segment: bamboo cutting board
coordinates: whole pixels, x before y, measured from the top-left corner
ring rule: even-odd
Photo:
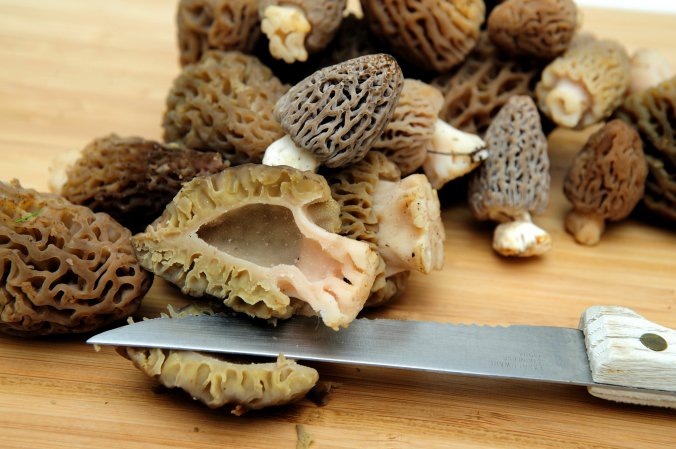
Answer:
[[[319,364],[314,364],[323,379],[342,384],[330,394],[327,406],[320,407],[306,399],[297,404],[236,417],[222,411],[212,411],[177,392],[163,391],[109,348],[97,354],[83,342],[84,336],[24,340],[0,336],[0,448],[17,448],[295,448],[295,424],[302,423],[315,438],[314,448],[664,448],[676,445],[676,411],[613,404],[594,398],[579,388]],[[0,0],[0,180],[20,179],[24,186],[46,190],[48,160],[62,151],[82,148],[92,139],[112,132],[158,139],[165,96],[178,69],[174,22],[175,0]],[[407,292],[393,303],[369,316],[497,325],[532,324],[576,327],[581,311],[593,304],[627,305],[651,320],[676,329],[676,234],[672,225],[649,222],[639,216],[609,227],[600,245],[591,249],[576,245],[561,224],[568,207],[561,191],[562,177],[586,136],[557,130],[551,137],[552,189],[548,211],[534,220],[553,235],[554,250],[540,259],[508,260],[496,256],[490,248],[492,226],[473,222],[462,198],[445,188],[443,216],[447,234],[445,269],[429,276],[413,275]],[[663,51],[676,67],[676,16],[664,16],[585,9],[585,27],[600,36],[618,39],[632,49],[645,46]],[[158,280],[145,301],[143,313],[157,313],[167,301],[183,303],[172,288]]]

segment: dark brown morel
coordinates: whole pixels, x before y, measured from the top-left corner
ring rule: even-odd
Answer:
[[[87,332],[134,313],[140,305],[141,300],[152,284],[152,278],[138,263],[130,241],[131,233],[106,214],[93,212],[86,207],[74,205],[57,195],[39,193],[35,190],[23,189],[16,180],[8,184],[0,183],[0,332],[24,336]]]
[[[134,233],[141,231],[162,213],[165,207],[181,188],[182,184],[198,176],[203,176],[219,172],[229,165],[218,153],[189,150],[181,147],[163,145],[156,142],[135,137],[123,138],[115,134],[92,141],[83,151],[79,159],[67,171],[67,180],[60,192],[66,199],[75,204],[86,206],[96,212],[106,212]]]

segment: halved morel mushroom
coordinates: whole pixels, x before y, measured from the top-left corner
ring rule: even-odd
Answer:
[[[227,355],[190,351],[149,348],[119,347],[116,352],[133,362],[134,366],[166,387],[181,389],[212,409],[228,406],[233,414],[240,415],[250,410],[254,410],[291,403],[305,396],[318,381],[318,374],[315,369],[300,365],[280,354],[275,362],[263,362],[257,358],[238,357]],[[183,310],[177,312],[170,308],[168,314],[163,314],[164,318],[180,319],[185,316],[205,314],[201,311]]]
[[[488,19],[488,32],[492,41],[502,49],[511,54],[528,56],[550,60],[562,54],[567,50],[578,28],[577,8],[574,0],[507,0],[498,5],[491,13]]]
[[[621,105],[629,85],[630,75],[629,58],[623,46],[616,42],[605,40],[596,40],[570,48],[564,55],[556,59],[545,68],[540,81],[536,87],[536,94],[540,110],[560,126],[571,128],[583,128],[599,122],[608,117]]]
[[[165,142],[176,142],[185,147],[201,151],[217,151],[233,165],[261,161],[265,149],[274,141],[283,136],[284,132],[273,116],[274,104],[289,88],[280,82],[271,71],[255,57],[236,52],[208,51],[198,63],[186,66],[175,80],[167,99],[167,104],[163,119],[164,137]]]
[[[219,172],[229,165],[218,153],[189,150],[175,145],[166,145],[136,137],[121,138],[115,134],[94,140],[86,146],[69,167],[61,167],[66,172],[64,177],[55,169],[53,175],[58,178],[65,177],[65,181],[57,192],[74,204],[86,206],[96,212],[106,212],[134,233],[140,231],[160,215],[166,206],[180,189],[183,182],[190,180],[197,176],[203,176]]]
[[[483,136],[494,117],[510,98],[517,95],[525,95],[534,96],[533,88],[541,69],[535,62],[521,60],[511,57],[500,51],[490,40],[487,34],[483,33],[476,48],[457,69],[450,73],[441,75],[433,80],[432,84],[439,88],[444,95],[444,102],[439,117],[458,130]]]
[[[332,40],[342,20],[347,0],[259,0],[259,12],[262,30],[267,36],[269,40],[269,49],[272,56],[278,59],[282,59],[289,64],[297,61],[306,62],[309,53],[314,53],[324,49]]]
[[[394,53],[426,70],[444,72],[463,61],[477,43],[480,27],[485,18],[485,6],[483,0],[361,0],[366,19],[374,34],[388,44]]]
[[[422,166],[433,188],[437,189],[451,180],[468,173],[487,157],[483,141],[477,136],[461,132],[452,127],[438,117],[443,101],[443,96],[437,88],[421,81],[406,78],[397,106],[391,119],[379,139],[373,144],[372,149],[382,152],[399,167],[403,175],[408,175]]]
[[[642,48],[635,51],[630,60],[630,84],[626,95],[631,95],[657,85],[662,82],[667,80],[675,74],[668,59],[663,54],[656,50],[646,48]]]
[[[365,244],[336,234],[340,227],[339,206],[331,197],[329,186],[322,176],[290,168],[248,164],[230,168],[210,177],[196,178],[185,185],[159,218],[142,233],[134,236],[133,242],[142,265],[155,273],[180,287],[184,293],[198,297],[206,295],[222,299],[225,305],[259,318],[287,318],[296,313],[319,315],[325,324],[334,329],[347,326],[363,307],[375,278],[378,255]]]
[[[469,186],[469,202],[470,208],[477,219],[484,220],[488,219],[500,222],[494,233],[493,248],[502,255],[526,257],[545,253],[551,246],[551,238],[549,234],[532,223],[530,214],[542,212],[547,205],[550,180],[546,138],[541,127],[539,114],[532,98],[524,96],[511,97],[507,104],[501,109],[486,133],[485,140],[489,153],[489,157],[474,174]]]
[[[138,265],[130,240],[130,232],[105,214],[93,212],[86,207],[74,205],[59,196],[22,188],[16,180],[9,184],[0,183],[0,332],[24,336],[87,332],[128,316],[136,311],[143,297],[152,284],[152,277]]]
[[[441,221],[439,201],[436,194],[424,175],[417,174],[401,179],[399,169],[380,152],[372,151],[359,163],[325,174],[331,186],[332,197],[341,205],[341,223],[340,234],[366,243],[379,254],[378,272],[367,305],[372,306],[380,305],[400,293],[406,286],[409,271],[414,270],[426,273],[441,269],[443,265],[445,232]]]
[[[321,164],[333,168],[349,165],[362,159],[382,133],[395,110],[404,81],[402,73],[395,59],[385,54],[376,54],[357,58],[332,66],[321,69],[294,86],[278,100],[274,110],[274,116],[280,123],[287,135],[267,148],[263,163],[270,165],[289,165],[304,170],[314,170]]]
[[[617,221],[627,217],[643,196],[647,168],[639,135],[631,126],[620,120],[613,120],[591,136],[577,156],[564,181],[564,194],[572,204],[573,210],[566,215],[565,224],[566,230],[572,234],[577,242],[586,245],[598,244],[604,231],[606,220]]]
[[[204,54],[210,50],[233,51],[241,51],[247,53],[253,50],[260,35],[258,12],[258,0],[180,0],[178,5],[177,18],[178,41],[181,65],[185,65],[198,62]]]
[[[649,170],[645,187],[644,204],[652,211],[668,219],[676,221],[676,126],[674,122],[674,112],[676,108],[676,76],[653,87],[643,90],[628,97],[618,112],[619,117],[635,126],[639,131],[643,140],[645,155]]]

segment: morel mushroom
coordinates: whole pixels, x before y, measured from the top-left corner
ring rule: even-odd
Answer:
[[[260,162],[266,148],[285,133],[272,115],[274,104],[288,89],[257,58],[237,52],[208,51],[198,63],[186,66],[175,81],[167,99],[167,105],[163,120],[165,142],[176,142],[185,147],[201,151],[217,151],[232,164],[241,164],[249,162]]]
[[[229,168],[218,174],[194,179],[185,185],[159,218],[142,233],[134,236],[133,242],[142,265],[158,275],[179,286],[184,293],[197,297],[208,295],[222,299],[227,306],[260,318],[287,318],[294,313],[320,315],[325,324],[334,329],[347,326],[363,307],[375,278],[378,255],[365,244],[336,234],[340,227],[339,206],[331,197],[329,186],[322,176],[290,168],[248,164]]]
[[[378,272],[366,306],[380,305],[398,294],[405,288],[409,270],[415,270],[425,274],[443,267],[445,230],[441,221],[439,199],[424,175],[416,174],[400,179],[400,170],[380,152],[372,151],[358,163],[327,174],[333,198],[341,205],[341,225],[340,234],[366,243],[379,254]]]
[[[541,111],[559,125],[570,128],[583,128],[599,122],[611,115],[616,108],[621,105],[629,84],[629,59],[623,46],[613,41],[599,40],[575,46],[570,49],[562,56],[556,59],[544,69],[540,82],[536,85],[536,94]]]
[[[549,234],[532,223],[530,214],[542,212],[547,205],[550,180],[546,138],[542,132],[539,115],[536,106],[530,97],[517,96],[511,98],[507,104],[502,108],[488,129],[485,138],[489,156],[472,178],[469,187],[469,205],[475,217],[481,220],[489,219],[500,222],[494,233],[493,248],[502,255],[524,257],[543,254],[551,248],[551,238]]]
[[[591,136],[576,158],[565,179],[564,186],[564,193],[575,209],[566,215],[565,224],[566,230],[572,234],[578,243],[589,245],[598,244],[604,231],[606,220],[617,221],[627,217],[643,195],[647,168],[639,135],[631,126],[619,120],[613,120]]]
[[[373,33],[389,45],[394,53],[426,70],[444,72],[463,61],[476,44],[479,36],[480,27],[485,18],[485,6],[482,0],[361,0],[366,19]]]
[[[657,85],[662,82],[674,76],[674,72],[669,62],[662,53],[652,49],[643,48],[636,51],[632,56],[630,60],[630,84],[626,95],[631,95]]]
[[[16,180],[9,184],[0,183],[0,299],[0,332],[24,336],[87,332],[128,316],[137,310],[142,298],[151,286],[152,277],[139,266],[130,241],[130,232],[105,214],[93,212],[88,208],[71,204],[58,195],[38,193],[34,190],[22,188]]]
[[[141,231],[162,213],[165,207],[180,189],[182,184],[197,176],[203,176],[219,172],[229,165],[218,153],[189,150],[175,145],[169,146],[136,137],[122,138],[116,135],[110,135],[93,141],[80,153],[80,157],[66,170],[66,180],[58,192],[74,204],[86,206],[96,212],[106,212],[134,233]]]
[[[560,55],[566,51],[577,29],[577,8],[574,0],[507,0],[496,7],[491,13],[488,19],[488,32],[492,41],[502,49],[511,54],[528,56],[550,60]]]
[[[424,165],[424,169],[434,188],[439,188],[447,182],[472,170],[488,155],[480,138],[459,132],[437,117],[443,102],[443,96],[437,88],[418,80],[406,79],[397,106],[391,119],[380,138],[373,144],[372,149],[380,151],[397,164],[403,175],[408,175]]]
[[[627,98],[618,113],[619,117],[635,126],[639,131],[643,140],[645,155],[649,170],[649,174],[646,180],[644,202],[647,208],[665,218],[676,221],[676,127],[674,123],[674,112],[676,108],[676,77],[673,77],[655,86],[634,94]]]
[[[321,164],[333,168],[349,165],[362,159],[381,134],[391,117],[398,102],[404,79],[396,60],[389,55],[377,54],[357,58],[319,70],[290,89],[275,105],[274,115],[288,135],[273,144],[266,150],[263,162],[268,165],[288,165],[304,170],[314,170]]]
[[[494,117],[513,95],[534,95],[533,88],[536,79],[541,71],[536,62],[518,60],[499,51],[484,32],[476,48],[457,69],[451,73],[442,75],[433,80],[432,84],[439,88],[444,95],[444,103],[440,112],[440,118],[459,130],[483,136]]]
[[[205,53],[211,50],[252,52],[260,34],[258,14],[258,0],[180,0],[178,5],[177,18],[178,41],[181,65],[185,65],[198,62]]]
[[[230,412],[238,416],[248,411],[290,403],[306,395],[318,381],[318,374],[315,369],[300,365],[280,354],[275,362],[262,362],[256,358],[235,357],[218,354],[189,351],[148,348],[120,347],[117,352],[132,362],[134,366],[167,388],[179,388],[187,392],[193,399],[198,400],[213,409],[227,406],[232,407]],[[176,312],[170,308],[169,315],[163,314],[165,318],[181,319],[183,316],[204,314],[193,310]]]
[[[272,56],[278,59],[282,59],[288,64],[298,61],[305,62],[308,57],[308,53],[314,53],[324,49],[332,40],[341,22],[346,4],[346,0],[259,0],[259,10],[262,31],[266,34],[269,40],[269,49]]]

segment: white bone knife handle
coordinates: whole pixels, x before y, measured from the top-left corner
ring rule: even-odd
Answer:
[[[594,381],[598,383],[634,387],[653,390],[676,391],[676,331],[651,322],[627,308],[612,306],[595,306],[586,310],[580,319],[580,328],[584,333],[587,352]],[[676,408],[676,397],[659,393],[622,391],[610,388],[589,387],[590,394],[605,399],[620,402],[663,407]]]

